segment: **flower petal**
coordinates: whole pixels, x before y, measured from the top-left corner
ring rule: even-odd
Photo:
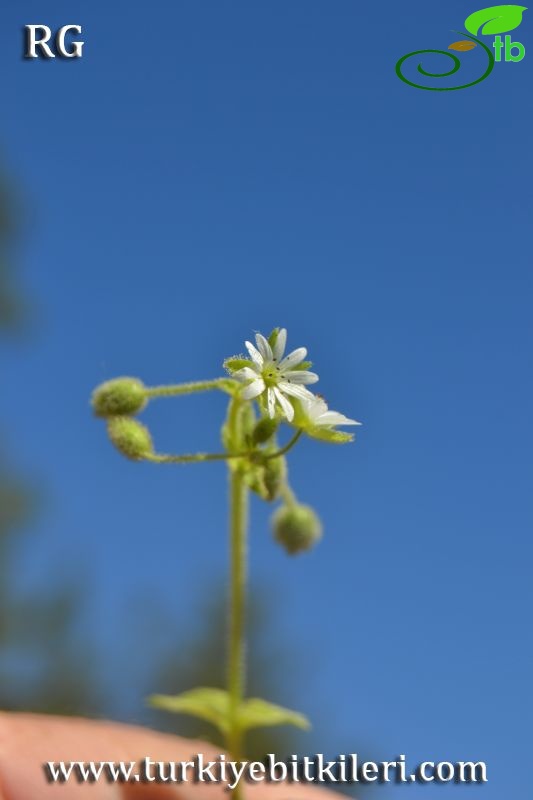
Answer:
[[[286,329],[283,328],[279,330],[275,344],[273,348],[273,359],[279,363],[283,356],[285,349],[286,345],[287,333]]]
[[[267,397],[268,411],[270,418],[274,418],[275,414],[275,397],[273,389],[270,386],[267,391]]]
[[[294,416],[294,410],[292,405],[286,397],[282,393],[277,387],[274,387],[273,391],[288,421],[291,422]]]
[[[362,423],[350,419],[341,413],[333,411],[327,411],[314,420],[315,425],[326,425],[330,426],[337,425],[361,425]]]
[[[286,356],[281,362],[279,366],[283,370],[287,369],[291,369],[297,364],[304,360],[307,354],[307,348],[301,347],[296,349]]]
[[[233,373],[233,376],[239,379],[244,380],[256,380],[258,377],[258,368],[254,369],[249,367],[244,367]]]
[[[309,401],[314,399],[314,395],[308,390],[303,386],[297,385],[284,381],[280,381],[278,385],[279,389],[285,394]]]
[[[248,341],[245,341],[246,348],[252,359],[259,367],[263,367],[264,360],[260,352],[256,349],[254,345]]]
[[[255,339],[256,337],[256,343],[260,353],[264,360],[265,361],[272,360],[273,357],[272,350],[268,341],[261,333],[257,333]]]
[[[304,412],[307,418],[313,422],[329,410],[327,404],[321,397],[314,397],[312,401],[306,400],[304,404]]]
[[[263,392],[265,388],[265,384],[262,378],[256,378],[247,386],[245,386],[241,394],[242,399],[247,400],[252,399],[258,396]]]
[[[290,380],[291,383],[302,384],[310,384],[315,383],[319,380],[319,376],[315,373],[305,370],[296,370],[292,371],[288,371],[283,373],[283,380]]]

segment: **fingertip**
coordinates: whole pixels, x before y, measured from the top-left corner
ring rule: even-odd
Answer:
[[[138,783],[131,783],[120,786],[119,791],[119,796],[120,800],[185,800],[184,796],[176,788],[168,786]],[[1,794],[0,800],[2,800]]]

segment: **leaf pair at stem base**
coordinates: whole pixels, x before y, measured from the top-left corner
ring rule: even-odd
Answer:
[[[204,687],[199,687],[175,696],[161,695],[154,695],[149,698],[150,705],[169,712],[191,715],[205,720],[213,724],[226,736],[234,724],[242,733],[252,728],[280,725],[292,725],[305,730],[310,729],[310,723],[304,715],[258,698],[250,698],[242,701],[236,713],[236,719],[232,720],[232,711],[229,693],[223,689]]]

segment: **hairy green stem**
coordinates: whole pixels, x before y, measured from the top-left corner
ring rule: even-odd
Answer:
[[[265,456],[265,460],[269,460],[285,455],[297,442],[301,436],[303,431],[300,428],[295,434],[289,441],[285,446],[278,450]]]
[[[190,463],[212,461],[228,460],[246,457],[249,453],[206,453],[184,454],[179,455],[159,454],[152,453],[144,456],[144,459],[155,463]]]
[[[281,486],[280,490],[280,494],[283,498],[287,506],[294,506],[298,504],[298,500],[297,500],[296,496],[288,484],[287,482]]]
[[[146,397],[150,398],[176,396],[218,389],[227,393],[232,394],[237,383],[230,378],[218,378],[210,380],[190,382],[181,384],[150,387],[146,388]]]
[[[228,667],[228,689],[230,701],[230,727],[227,738],[227,746],[232,757],[237,760],[242,759],[242,736],[238,718],[238,711],[244,697],[245,687],[245,648],[247,557],[248,493],[248,488],[240,470],[230,470],[230,581],[229,632]],[[233,798],[238,800],[240,792],[238,786],[233,793]]]

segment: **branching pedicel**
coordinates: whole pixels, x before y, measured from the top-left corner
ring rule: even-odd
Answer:
[[[327,408],[325,401],[305,388],[319,380],[309,369],[312,364],[306,360],[306,348],[299,348],[284,356],[287,330],[275,328],[267,339],[258,332],[255,345],[245,342],[249,358],[240,356],[226,359],[224,366],[229,376],[206,381],[148,388],[138,379],[126,377],[108,381],[94,391],[91,401],[95,414],[106,419],[109,437],[117,449],[128,458],[159,463],[183,463],[220,460],[227,461],[230,479],[230,537],[231,559],[227,691],[213,688],[198,688],[173,697],[158,695],[151,697],[152,704],[165,710],[197,716],[214,724],[224,735],[228,750],[235,759],[242,758],[242,738],[248,728],[284,724],[306,728],[310,725],[304,716],[257,698],[245,698],[245,625],[248,507],[248,495],[251,490],[268,503],[281,498],[281,505],[273,516],[274,537],[292,555],[308,549],[321,537],[321,523],[311,507],[299,503],[289,486],[285,456],[303,434],[328,442],[340,444],[352,441],[353,435],[337,430],[334,426],[361,424]],[[229,396],[227,416],[222,428],[223,452],[170,455],[155,452],[149,430],[134,418],[152,398],[176,396],[209,390],[220,390]],[[294,434],[283,447],[277,443],[277,433],[282,422],[293,427]]]

